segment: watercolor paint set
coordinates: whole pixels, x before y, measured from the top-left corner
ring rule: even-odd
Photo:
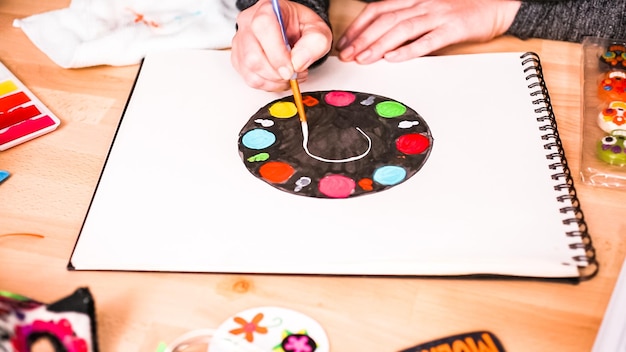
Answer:
[[[27,87],[4,65],[0,62],[0,152],[53,131],[60,125],[60,121]]]

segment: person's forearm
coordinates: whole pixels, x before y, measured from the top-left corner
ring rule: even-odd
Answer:
[[[523,39],[532,38],[539,38],[577,42],[581,42],[586,35],[602,37],[621,38],[626,38],[626,0],[579,0],[553,1],[523,1],[513,22],[506,34],[517,36]]]

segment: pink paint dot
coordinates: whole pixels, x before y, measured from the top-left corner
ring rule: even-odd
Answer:
[[[342,91],[332,91],[327,93],[324,98],[327,104],[334,106],[341,107],[347,106],[351,104],[351,103],[355,101],[356,97],[353,93]]]
[[[325,195],[331,198],[345,198],[351,195],[354,191],[356,186],[356,182],[352,179],[348,177],[340,175],[328,175],[321,179],[318,185],[319,191]]]

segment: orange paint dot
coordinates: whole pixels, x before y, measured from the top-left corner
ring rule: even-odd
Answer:
[[[307,107],[312,107],[318,104],[319,102],[319,100],[311,96],[304,96],[302,101],[304,105],[309,106]]]
[[[260,176],[265,180],[272,183],[284,183],[295,173],[295,169],[290,165],[284,162],[275,161],[271,161],[261,166],[259,170]]]
[[[372,179],[366,178],[362,178],[364,179],[359,180],[358,184],[363,190],[368,191],[372,191],[373,189],[373,183]]]

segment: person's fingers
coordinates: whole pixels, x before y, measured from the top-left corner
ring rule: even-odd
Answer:
[[[364,31],[360,37],[355,40],[352,46],[353,50],[351,59],[362,64],[366,64],[374,62],[380,59],[387,53],[429,32],[433,27],[429,22],[423,20],[424,16],[415,14],[415,10],[408,9],[406,10],[386,14],[380,17],[368,30]]]
[[[282,31],[270,4],[266,2],[257,4],[246,11],[242,11],[236,21],[241,24],[231,43],[231,64],[241,76],[248,85],[254,88],[269,91],[279,91],[287,89],[289,85],[287,80],[291,77],[293,72],[290,55],[282,38]]]
[[[405,8],[413,7],[412,2],[404,1],[381,1],[368,4],[346,29],[340,38],[337,44],[337,50],[342,51],[345,49],[368,28],[374,22],[383,14],[393,12]]]
[[[241,12],[237,19],[238,29],[231,43],[231,61],[232,65],[248,85],[254,88],[269,91],[281,91],[289,88],[289,80],[293,78],[293,73],[297,71],[297,79],[302,82],[308,77],[308,66],[329,52],[332,44],[332,33],[329,27],[323,19],[313,11],[305,6],[297,3],[284,1],[281,6],[281,13],[287,36],[288,43],[295,43],[292,51],[285,42],[280,24],[269,1],[260,1],[246,10]]]
[[[346,30],[337,46],[341,61],[355,61],[362,64],[368,64],[384,58],[390,62],[402,61],[426,55],[452,44],[470,41],[483,41],[488,40],[505,32],[512,22],[520,6],[519,1],[481,0],[436,0],[388,0],[369,4]]]
[[[231,64],[249,86],[259,89],[266,90],[276,90],[280,85],[287,86],[286,82],[280,76],[270,64],[263,50],[255,40],[245,40],[251,38],[247,37],[233,40],[231,56]]]
[[[231,54],[231,62],[233,67],[237,70],[244,81],[247,85],[253,88],[266,91],[284,91],[290,89],[289,82],[278,75],[271,66],[267,65],[265,58],[258,60],[258,55],[248,54],[250,55],[236,56]],[[307,80],[308,74],[308,69],[299,73],[298,74],[297,79],[302,82]],[[243,57],[246,63],[242,65],[239,61]],[[258,51],[254,51],[253,52],[258,53]]]
[[[454,40],[454,38],[446,35],[443,30],[434,30],[423,35],[406,45],[401,46],[394,50],[388,52],[383,55],[384,59],[390,62],[400,62],[427,55],[433,52],[460,41],[461,40]]]
[[[270,92],[280,92],[285,91],[290,89],[289,81],[284,80],[280,78],[276,80],[268,79],[253,71],[250,71],[245,74],[241,75],[245,83],[249,86],[253,88]],[[300,74],[303,78],[298,78],[298,81],[305,81],[307,76],[306,73]]]
[[[414,18],[421,18],[424,14],[423,6],[415,5],[410,5],[414,2],[406,2],[388,1],[396,6],[378,7],[366,28],[362,28],[356,37],[349,37],[351,34],[339,40],[351,40],[347,43],[341,43],[343,48],[339,53],[339,58],[344,61],[371,62],[380,59],[385,52],[395,49],[399,45],[425,32],[424,26],[407,26],[404,22]],[[417,28],[422,31],[418,33]],[[400,25],[400,29],[395,28]],[[366,16],[371,17],[368,13]]]
[[[290,79],[293,73],[293,69],[291,61],[291,56],[284,41],[281,26],[269,2],[264,6],[259,6],[256,12],[254,20],[250,25],[250,29],[256,36],[260,46],[264,52],[268,63],[273,69],[277,75],[286,80]],[[286,23],[287,27],[290,24]]]
[[[332,44],[332,33],[329,27],[323,23],[323,26],[315,25],[305,25],[302,32],[302,36],[295,44],[291,52],[291,60],[294,70],[298,72],[305,70],[316,61],[328,53]]]
[[[336,48],[340,52],[345,50],[365,29],[369,27],[371,23],[375,20],[375,15],[373,11],[369,11],[367,6],[354,20],[345,30],[339,39]]]

